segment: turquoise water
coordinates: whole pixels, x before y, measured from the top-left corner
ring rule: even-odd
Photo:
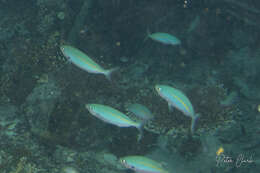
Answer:
[[[260,80],[259,76],[260,54],[259,30],[260,2],[256,1],[230,0],[166,0],[162,1],[148,0],[27,0],[14,1],[0,0],[0,169],[0,173],[90,173],[145,172],[143,165],[138,161],[129,169],[125,168],[126,164],[120,163],[119,158],[135,155],[146,157],[160,163],[163,169],[153,168],[154,173],[166,170],[170,173],[180,172],[185,173],[256,173],[260,171],[259,129],[260,119]],[[95,117],[85,108],[85,104],[99,104],[109,106],[121,112],[134,121],[143,123],[142,130],[138,131],[135,127],[122,127],[118,124],[112,124],[106,119],[101,118],[107,114]],[[95,70],[89,71],[74,64],[79,55],[74,52],[67,53],[73,56],[74,61],[60,50],[61,45],[69,45],[81,51],[104,69],[119,68],[111,73],[111,82]],[[135,103],[143,105],[152,112],[153,118],[146,121],[128,111],[128,106]],[[172,100],[169,108],[167,97],[156,90],[155,85],[166,85],[179,90],[182,94],[168,92]],[[194,134],[190,130],[193,114],[184,115],[185,110],[193,109],[200,116],[196,121]],[[80,62],[86,67],[92,66],[84,58]]]

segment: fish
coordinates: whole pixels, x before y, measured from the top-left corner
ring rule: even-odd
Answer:
[[[134,114],[136,116],[140,118],[144,121],[145,121],[145,122],[154,118],[153,114],[151,112],[146,106],[140,104],[134,103],[136,104],[132,104],[127,107],[127,110]]]
[[[169,45],[174,45],[172,46],[179,45],[181,44],[181,41],[176,37],[167,33],[158,32],[156,33],[148,34],[148,37],[155,41],[157,41],[164,44]]]
[[[127,156],[119,159],[119,161],[125,168],[130,169],[136,172],[137,173],[168,173],[168,171],[163,168],[162,164],[159,163],[149,158],[142,156]]]
[[[224,99],[225,100],[220,101],[220,105],[225,107],[230,106],[235,103],[238,99],[238,97],[239,97],[237,92],[235,91],[233,91],[227,95]]]
[[[111,74],[115,71],[119,69],[118,67],[110,69],[107,70],[102,67],[93,60],[90,57],[80,50],[74,47],[67,45],[62,45],[60,48],[64,56],[69,59],[69,61],[81,69],[86,71],[90,73],[98,74],[102,74],[105,75],[106,78],[111,81]]]
[[[155,89],[160,96],[167,101],[169,109],[172,110],[172,108],[176,108],[180,111],[185,115],[191,118],[192,118],[191,127],[191,132],[194,133],[195,127],[196,122],[199,116],[199,114],[196,114],[190,101],[186,95],[181,91],[177,89],[167,85],[155,85]]]
[[[77,169],[73,167],[67,166],[63,168],[62,167],[61,172],[64,173],[79,173]]]
[[[200,17],[198,14],[192,21],[187,31],[187,33],[191,33],[192,32],[197,28],[200,23]]]
[[[109,106],[104,105],[100,104],[86,104],[85,107],[92,115],[107,123],[112,124],[119,127],[133,127],[137,128],[141,133],[142,131],[142,126],[143,126],[142,122],[136,122],[132,120],[127,116],[123,113]]]

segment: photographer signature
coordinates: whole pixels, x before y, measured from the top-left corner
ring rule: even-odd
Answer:
[[[238,168],[244,165],[253,163],[254,162],[253,159],[253,154],[248,156],[244,155],[245,154],[240,154],[235,158],[222,154],[216,156],[216,165],[219,166],[226,164],[236,164],[234,165]]]

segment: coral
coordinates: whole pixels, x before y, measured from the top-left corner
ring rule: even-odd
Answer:
[[[212,85],[214,86],[210,86],[198,87],[194,88],[188,92],[192,101],[194,107],[196,111],[197,112],[201,114],[200,118],[198,121],[198,125],[197,123],[198,128],[213,129],[213,130],[219,125],[220,125],[226,121],[231,120],[235,114],[239,111],[236,106],[235,104],[230,104],[227,106],[221,105],[222,101],[226,99],[227,95],[227,91],[221,85],[217,86]]]
[[[25,157],[21,157],[15,169],[9,173],[37,173],[39,171],[37,167],[33,164],[27,162],[27,158]]]
[[[24,157],[22,157],[19,161],[15,170],[10,172],[11,173],[21,173],[22,171],[22,169],[23,171],[26,163],[26,158]]]
[[[199,154],[202,148],[202,145],[200,139],[196,138],[195,138],[187,137],[189,138],[185,138],[181,139],[180,145],[176,147],[178,148],[177,149],[181,156],[188,160],[193,158]]]
[[[80,30],[83,27],[84,23],[85,18],[86,20],[87,15],[89,15],[90,10],[89,10],[91,7],[93,2],[91,1],[93,0],[86,0],[84,1],[79,13],[76,18],[75,22],[70,32],[68,37],[68,41],[72,44],[76,44],[77,42],[77,37]]]

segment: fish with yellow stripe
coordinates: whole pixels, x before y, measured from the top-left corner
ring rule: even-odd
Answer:
[[[192,134],[194,132],[196,120],[197,120],[199,116],[200,115],[195,113],[192,105],[190,101],[186,95],[184,93],[177,89],[169,86],[167,85],[155,85],[155,89],[160,96],[168,102],[168,106],[170,110],[175,107],[185,115],[192,118],[191,126],[191,130]]]
[[[149,158],[142,156],[128,156],[124,157],[119,159],[121,160],[119,160],[122,165],[128,169],[130,169],[136,172],[137,173],[168,173],[168,171],[163,168],[162,164],[159,163]]]
[[[98,118],[107,123],[115,125],[119,127],[134,127],[138,129],[141,133],[142,135],[142,126],[143,126],[142,122],[136,122],[132,120],[127,116],[123,113],[109,106],[104,105],[100,104],[86,104],[85,106],[92,115]]]
[[[62,45],[60,48],[64,56],[68,58],[72,63],[81,69],[82,69],[90,73],[99,74],[103,74],[109,80],[111,80],[111,73],[112,73],[118,69],[119,68],[115,68],[109,69],[107,70],[102,67],[93,60],[90,57],[80,50],[74,47],[67,45]]]
[[[141,119],[145,122],[146,122],[154,118],[153,114],[151,112],[146,106],[140,104],[134,103],[136,104],[132,104],[127,107],[127,110],[131,112],[133,114]]]

